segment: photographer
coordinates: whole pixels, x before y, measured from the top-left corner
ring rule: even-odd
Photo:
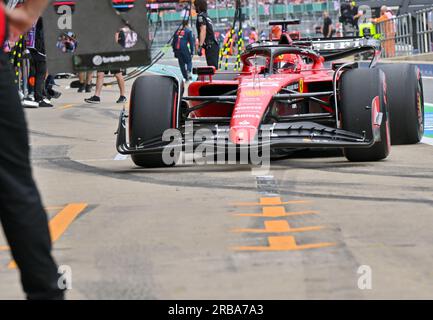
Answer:
[[[0,49],[0,147],[1,151],[0,156],[0,219],[14,259],[20,271],[22,285],[28,299],[63,299],[63,291],[57,286],[58,278],[57,267],[51,255],[51,242],[47,218],[38,190],[33,179],[29,156],[29,146],[27,125],[14,80],[9,61],[6,55]],[[6,15],[10,34],[15,37],[28,31],[40,16],[47,5],[49,0],[29,0],[17,9],[6,12],[3,2],[0,0],[0,45],[7,39],[6,31]]]
[[[207,4],[206,0],[195,0],[194,4],[196,10],[198,14],[196,24],[199,44],[198,45],[198,55],[201,56],[202,52],[202,48],[205,49],[206,60],[208,66],[213,66],[218,70],[219,45],[217,41],[214,33],[213,26],[211,19],[207,16]]]

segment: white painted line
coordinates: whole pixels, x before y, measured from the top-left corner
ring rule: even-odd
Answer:
[[[423,137],[421,141],[421,143],[422,143],[426,144],[431,145],[433,146],[433,138]]]
[[[122,161],[127,160],[129,156],[127,155],[117,154],[114,159],[116,161]]]

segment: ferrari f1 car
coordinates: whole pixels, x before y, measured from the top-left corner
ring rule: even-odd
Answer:
[[[392,144],[415,144],[422,138],[424,127],[423,92],[421,74],[417,67],[409,64],[391,64],[377,67],[377,61],[380,55],[380,42],[374,39],[354,38],[292,40],[284,31],[279,41],[260,42],[248,46],[242,56],[243,70],[237,73],[217,72],[211,67],[199,67],[194,70],[199,79],[190,84],[185,95],[183,81],[169,75],[148,75],[138,78],[133,85],[129,113],[122,111],[119,121],[117,141],[117,151],[122,154],[130,154],[135,164],[144,167],[155,167],[167,165],[163,158],[164,150],[168,144],[183,148],[188,144],[196,147],[204,142],[187,133],[192,123],[194,132],[207,127],[210,133],[204,143],[214,145],[216,150],[222,147],[220,141],[224,141],[223,147],[247,148],[266,145],[271,151],[271,156],[284,154],[294,149],[325,148],[342,148],[346,158],[351,161],[376,161],[384,159],[388,156]],[[371,53],[371,59],[368,66],[363,67],[353,59],[353,55]],[[180,133],[168,141],[163,136],[167,129],[175,129]]]

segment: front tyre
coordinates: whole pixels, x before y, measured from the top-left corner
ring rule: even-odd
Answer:
[[[165,130],[176,127],[176,122],[178,99],[178,84],[170,77],[158,75],[146,75],[140,77],[135,80],[131,93],[131,101],[129,115],[130,141],[131,146],[137,146],[145,144],[151,147],[152,145],[160,145],[162,141],[162,136]],[[166,164],[163,160],[163,152],[159,151],[151,154],[132,154],[131,157],[133,161],[137,166],[150,168],[155,167],[164,167],[174,165],[174,163]]]
[[[424,133],[424,105],[422,79],[419,68],[417,66],[409,64],[388,64],[379,67],[384,71],[386,77],[387,89],[386,95],[388,102],[388,107],[390,115],[391,137],[392,144],[398,145],[409,144],[415,144],[421,141]]]
[[[341,114],[342,128],[350,132],[361,134],[365,134],[367,140],[375,139],[376,141],[372,147],[368,148],[344,148],[343,151],[347,159],[351,161],[378,161],[386,158],[390,151],[390,138],[388,116],[386,101],[384,95],[384,91],[386,86],[384,73],[380,70],[376,69],[354,69],[343,73],[340,81],[340,101],[339,105]],[[379,112],[381,115],[381,121],[377,120]]]

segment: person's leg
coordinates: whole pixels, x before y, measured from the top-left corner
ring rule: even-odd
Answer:
[[[88,93],[90,93],[92,88],[92,81],[93,75],[93,71],[90,71],[86,73],[85,90]]]
[[[211,45],[206,51],[206,57],[207,65],[210,66],[214,66],[217,70],[218,68],[219,49],[219,46],[216,44]]]
[[[101,101],[100,96],[102,91],[102,87],[103,87],[105,73],[103,72],[99,72],[98,70],[97,75],[96,86],[95,95],[89,98],[84,99],[85,102],[90,103],[99,104]]]
[[[47,71],[46,66],[46,62],[42,60],[36,58],[34,62],[35,66],[35,84],[34,95],[35,101],[39,102],[43,100],[44,96],[44,90],[46,71]]]
[[[51,243],[47,218],[37,188],[33,179],[29,157],[29,146],[27,126],[17,92],[17,88],[13,83],[13,75],[7,67],[6,59],[0,57],[0,108],[1,112],[0,123],[0,147],[1,151],[0,156],[0,219],[14,259],[20,271],[23,288],[29,299],[63,299],[63,291],[59,289],[57,282],[59,277],[56,264],[51,254]]]
[[[125,97],[126,96],[125,85],[124,76],[123,78],[122,72],[119,72],[115,74],[115,77],[117,81],[119,88],[121,97]]]
[[[85,80],[86,73],[84,72],[80,72],[78,75],[80,84],[79,85],[78,92],[81,93],[85,91],[85,90],[86,82],[85,84],[86,78]]]
[[[100,97],[101,94],[104,81],[104,76],[105,76],[104,72],[97,72],[97,78],[96,85],[95,96]]]
[[[187,71],[189,75],[191,74],[192,70],[192,57],[191,55],[187,61],[186,66],[187,64]]]
[[[85,77],[85,72],[79,72],[78,75],[79,80],[80,84],[84,84],[85,82],[84,75]]]
[[[188,80],[188,76],[186,68],[186,63],[184,59],[180,54],[178,57],[178,61],[180,69],[184,79],[187,80]]]

